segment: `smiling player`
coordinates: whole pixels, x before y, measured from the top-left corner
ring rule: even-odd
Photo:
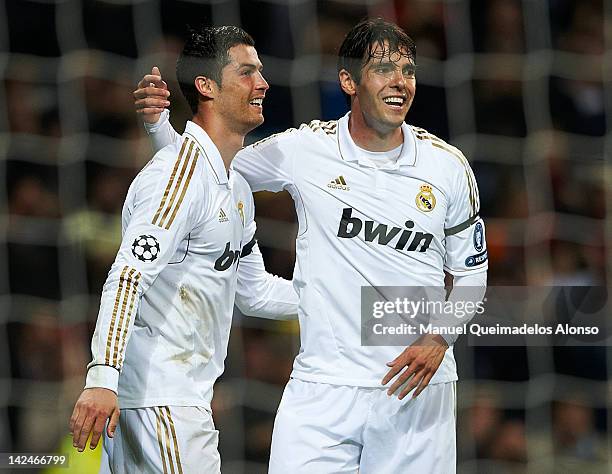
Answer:
[[[422,129],[403,123],[416,93],[415,43],[398,27],[381,19],[368,19],[351,28],[340,48],[338,63],[339,83],[350,105],[350,112],[336,121],[315,121],[260,141],[238,153],[235,164],[254,190],[288,191],[294,199],[299,225],[294,283],[298,292],[301,347],[275,420],[270,463],[270,473],[357,472],[362,474],[410,472],[451,473],[455,471],[455,382],[457,378],[451,336],[425,335],[398,355],[395,346],[361,346],[360,294],[362,286],[405,286],[444,287],[445,270],[454,276],[454,286],[477,286],[481,296],[486,285],[487,258],[484,225],[479,216],[478,188],[467,160],[459,150]],[[147,96],[140,87],[136,94],[149,100],[136,107],[154,106],[155,110],[143,112],[155,148],[177,139],[165,112],[158,122],[162,89]],[[414,397],[405,398],[413,389]]]
[[[254,236],[255,229],[252,193],[245,180],[230,167],[235,154],[243,145],[244,135],[263,122],[262,101],[268,87],[251,37],[238,27],[215,27],[193,32],[177,62],[177,75],[183,92],[194,114],[180,139],[159,151],[132,182],[122,211],[123,235],[121,246],[104,286],[96,328],[91,344],[93,361],[89,364],[85,388],[75,406],[70,422],[75,447],[82,451],[91,432],[90,448],[95,448],[104,430],[105,438],[101,472],[118,474],[155,473],[219,473],[218,437],[210,411],[214,383],[223,371],[234,303],[247,315],[291,318],[297,311],[297,297],[290,282],[267,274]]]

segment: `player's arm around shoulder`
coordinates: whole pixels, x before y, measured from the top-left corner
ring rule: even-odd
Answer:
[[[169,121],[169,111],[167,108],[170,104],[169,98],[170,94],[166,83],[163,79],[159,70],[157,67],[153,67],[150,74],[145,74],[133,92],[135,112],[141,117],[146,132],[150,139],[154,151],[157,152],[169,144],[180,140],[181,135],[176,132]]]
[[[248,146],[239,152],[233,162],[234,169],[244,177],[254,192],[263,191],[279,192],[295,184],[295,172],[296,160],[300,160],[300,152],[304,138],[302,130],[291,128],[283,132],[272,135]]]
[[[236,305],[244,315],[271,319],[284,320],[297,319],[298,296],[294,289],[292,282],[271,274],[266,271],[261,252],[255,238],[256,225],[254,219],[254,206],[252,195],[248,192],[249,199],[245,199],[245,219],[244,244],[241,253],[238,274],[236,296]],[[248,190],[248,184],[244,180],[244,185]]]

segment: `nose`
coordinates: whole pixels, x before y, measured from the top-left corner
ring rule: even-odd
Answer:
[[[390,87],[395,87],[401,90],[405,89],[406,85],[406,81],[404,76],[401,70],[399,69],[398,69],[393,72],[393,75],[390,82]]]
[[[258,79],[256,85],[256,89],[262,91],[266,91],[270,88],[268,83],[261,72],[258,72]]]

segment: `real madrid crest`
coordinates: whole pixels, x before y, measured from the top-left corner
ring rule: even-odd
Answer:
[[[431,186],[427,185],[421,185],[420,188],[421,191],[416,195],[415,201],[418,209],[424,212],[428,212],[432,211],[435,207],[436,203],[436,199],[432,191]]]
[[[237,204],[237,208],[240,215],[243,227],[245,224],[244,203],[242,202],[244,201],[239,201]]]

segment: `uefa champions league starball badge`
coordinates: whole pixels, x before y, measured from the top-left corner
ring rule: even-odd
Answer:
[[[159,243],[155,237],[151,235],[141,235],[135,239],[132,245],[132,253],[135,257],[144,262],[152,262],[157,259],[160,249]]]

